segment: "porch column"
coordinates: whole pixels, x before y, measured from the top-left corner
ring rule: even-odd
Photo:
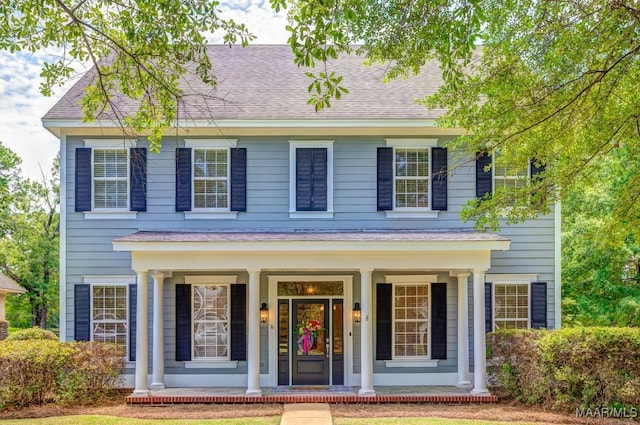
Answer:
[[[469,374],[469,342],[468,327],[469,323],[468,306],[468,281],[469,273],[457,273],[458,283],[458,377],[456,386],[463,388],[470,388],[471,384]]]
[[[360,269],[361,279],[361,297],[360,301],[361,305],[361,387],[359,391],[359,396],[374,396],[375,392],[373,385],[373,365],[372,334],[373,330],[372,321],[372,269]]]
[[[148,270],[136,271],[137,277],[137,304],[136,327],[136,351],[135,374],[135,383],[134,394],[148,394],[149,390],[148,385]]]
[[[259,279],[260,271],[256,270],[249,270],[248,297],[248,350],[247,354],[248,366],[248,381],[246,393],[247,396],[262,396],[259,380],[260,370],[260,340],[259,293]]]
[[[471,392],[472,395],[490,395],[487,388],[486,371],[486,344],[485,321],[484,271],[473,270],[473,290],[474,312],[474,386]]]
[[[5,319],[5,293],[0,293],[0,321],[4,321]]]
[[[163,293],[164,282],[165,274],[160,272],[156,271],[152,273],[154,285],[153,314],[153,326],[152,347],[153,351],[152,364],[152,382],[150,386],[151,389],[165,389],[164,374],[164,340]]]

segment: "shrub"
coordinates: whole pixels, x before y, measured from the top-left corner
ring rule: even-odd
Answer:
[[[34,327],[32,328],[20,330],[9,335],[7,340],[11,341],[24,340],[52,340],[56,341],[59,339],[57,335],[50,331],[42,329],[38,327]]]
[[[0,408],[19,407],[55,402],[66,404],[83,404],[94,401],[104,396],[107,390],[117,385],[124,368],[124,359],[122,350],[112,344],[90,343],[63,343],[46,339],[6,341],[0,343]]]
[[[640,405],[640,328],[567,328],[553,331],[519,330],[499,331],[489,335],[489,373],[498,381],[494,391],[503,397],[531,404],[537,403],[556,409],[594,408],[636,406]]]

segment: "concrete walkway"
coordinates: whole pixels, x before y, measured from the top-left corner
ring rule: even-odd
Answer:
[[[332,419],[329,406],[328,404],[316,403],[293,403],[293,404],[284,404],[284,411],[281,420],[280,425],[332,425]]]

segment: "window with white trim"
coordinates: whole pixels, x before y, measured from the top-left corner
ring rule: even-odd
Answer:
[[[529,170],[528,164],[524,166],[520,166],[507,162],[499,153],[495,153],[493,159],[493,189],[494,191],[502,189],[503,190],[516,189],[524,187],[528,184]]]
[[[393,284],[393,359],[429,359],[429,324],[430,320],[429,301],[429,284]]]
[[[193,210],[229,210],[229,148],[217,148],[215,149],[193,149]]]
[[[129,198],[129,166],[128,149],[123,148],[121,149],[109,148],[111,149],[93,149],[93,193],[94,209],[118,209],[127,210]]]
[[[230,313],[229,308],[230,304],[229,285],[193,285],[193,296],[192,313],[193,331],[192,335],[193,341],[193,359],[216,360],[228,360],[230,356],[229,342],[230,344],[229,321]]]
[[[113,343],[121,347],[127,352],[128,334],[127,329],[128,307],[127,285],[95,284],[91,288],[91,317],[92,321],[91,330],[91,340],[99,342]]]
[[[529,283],[494,283],[494,329],[527,329],[530,325]]]
[[[426,147],[402,148],[395,147],[394,150],[394,179],[395,183],[394,198],[394,210],[415,209],[429,209],[430,165],[430,148]]]

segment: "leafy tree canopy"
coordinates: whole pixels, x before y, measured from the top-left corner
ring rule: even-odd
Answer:
[[[182,100],[182,93],[178,85],[180,77],[190,72],[189,64],[196,63],[195,75],[206,83],[215,84],[215,79],[211,72],[211,65],[206,54],[207,34],[221,33],[225,43],[246,43],[253,38],[244,25],[219,17],[218,1],[202,0],[167,0],[159,1],[137,0],[50,0],[3,0],[0,4],[0,49],[16,52],[21,51],[35,52],[44,49],[58,55],[56,59],[45,63],[41,73],[44,80],[40,92],[49,96],[53,88],[66,82],[75,74],[74,63],[87,63],[97,67],[96,83],[88,89],[82,103],[85,119],[93,120],[108,108],[120,124],[139,132],[150,132],[151,150],[159,150],[162,132],[170,127]],[[132,116],[117,110],[113,101],[119,93],[140,102],[136,113]]]
[[[289,41],[299,65],[308,67],[354,50],[371,61],[389,63],[387,79],[415,74],[432,59],[439,60],[445,82],[438,93],[422,99],[425,106],[445,108],[448,112],[440,121],[443,126],[465,128],[470,133],[455,140],[451,145],[466,152],[500,153],[502,159],[514,170],[526,167],[529,160],[546,167],[541,176],[518,190],[499,190],[481,202],[469,202],[463,213],[463,218],[475,220],[479,227],[498,227],[504,214],[510,223],[550,211],[550,204],[576,190],[597,185],[599,177],[589,166],[613,151],[624,148],[621,163],[627,171],[624,184],[612,186],[609,228],[629,228],[639,237],[640,163],[640,99],[638,85],[640,74],[640,11],[636,2],[621,0],[546,1],[530,0],[420,0],[416,1],[394,0],[382,2],[370,0],[270,0],[274,9],[289,8]],[[309,100],[318,108],[329,106],[329,101],[343,89],[339,75],[324,72],[312,75],[323,89]],[[620,231],[606,235],[623,237],[627,233]]]

